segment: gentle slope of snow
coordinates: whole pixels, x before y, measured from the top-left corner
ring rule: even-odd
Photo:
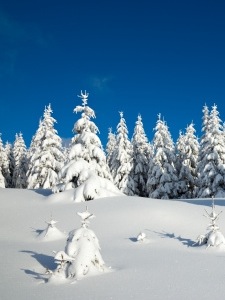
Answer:
[[[206,199],[183,201],[159,200],[134,197],[118,197],[104,198],[82,203],[74,203],[69,191],[62,193],[48,196],[47,191],[39,191],[12,189],[0,189],[0,250],[1,265],[0,272],[0,291],[1,299],[8,300],[40,299],[57,300],[61,299],[104,300],[110,299],[121,300],[135,299],[142,300],[148,299],[159,300],[170,299],[174,300],[187,299],[223,299],[225,291],[225,247],[207,249],[203,246],[193,246],[198,236],[207,232],[208,220],[203,217],[204,209],[210,211],[211,201]],[[80,219],[76,212],[84,211],[87,205],[90,212],[96,216],[90,223],[90,227],[95,233],[99,241],[102,256],[106,265],[111,268],[112,272],[86,278],[74,282],[66,281],[58,285],[44,282],[47,277],[45,273],[46,268],[53,270],[56,266],[53,251],[65,250],[67,235],[70,231],[80,227]],[[58,220],[57,228],[66,233],[65,239],[53,239],[47,243],[37,237],[51,218]],[[223,211],[218,222],[221,232],[225,234],[225,213]],[[225,201],[215,200],[217,211],[224,210]],[[139,233],[145,233],[147,242],[136,241]]]

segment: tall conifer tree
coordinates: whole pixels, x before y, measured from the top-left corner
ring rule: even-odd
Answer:
[[[132,145],[128,138],[128,131],[127,127],[126,122],[123,116],[123,112],[120,112],[120,120],[117,126],[116,143],[115,150],[112,154],[111,166],[113,178],[114,178],[114,182],[119,189],[121,191],[127,195],[134,195],[135,191],[135,183],[133,179],[131,174],[133,166],[133,150]]]
[[[78,189],[79,197],[76,193],[76,201],[81,201],[94,199],[98,194],[103,186],[104,184],[106,189],[108,184],[112,184],[112,177],[110,173],[109,167],[106,161],[106,157],[100,140],[97,135],[99,132],[98,128],[91,119],[95,118],[95,112],[87,104],[89,94],[81,91],[81,95],[77,96],[82,99],[82,106],[79,105],[75,107],[74,112],[81,113],[81,118],[76,121],[74,125],[73,131],[75,135],[72,139],[67,162],[65,164],[59,174],[58,183],[54,189],[55,192],[73,188],[79,188],[82,184],[82,189]],[[83,185],[86,181],[85,187]]]
[[[27,179],[26,175],[28,167],[27,160],[27,152],[25,143],[21,132],[20,134],[16,134],[15,140],[13,148],[14,167],[12,179],[12,183],[13,187],[18,188],[26,188],[27,186]]]
[[[131,142],[132,142],[133,150],[133,163],[132,176],[134,180],[135,184],[135,194],[140,196],[145,197],[148,195],[146,185],[148,177],[148,170],[150,162],[150,158],[152,161],[152,148],[148,140],[144,130],[142,119],[140,115],[139,114],[135,125],[133,136]]]
[[[155,128],[155,133],[153,141],[153,151],[154,151],[152,163],[150,163],[150,169],[149,167],[147,186],[148,190],[148,194],[150,198],[164,199],[172,199],[178,197],[178,182],[177,171],[175,165],[175,149],[173,141],[167,125],[165,121],[161,120],[161,116],[160,114]]]
[[[224,138],[222,122],[219,116],[219,113],[216,105],[214,105],[206,121],[205,114],[203,120],[203,129],[205,132],[201,140],[200,146],[199,167],[199,188],[197,196],[200,197],[225,197],[225,140]]]
[[[194,124],[192,123],[186,128],[186,132],[183,136],[181,133],[176,145],[177,153],[178,166],[179,188],[179,198],[194,198],[195,196],[197,181],[197,165],[199,149],[199,143],[197,138],[195,134]]]
[[[43,116],[43,120],[40,121],[38,130],[32,140],[30,153],[30,157],[28,175],[28,188],[33,189],[43,188],[45,189],[52,188],[56,183],[59,171],[61,170],[62,164],[64,160],[64,156],[62,152],[62,141],[58,134],[57,130],[54,127],[56,120],[51,116],[52,112],[51,106],[50,104],[45,108]]]

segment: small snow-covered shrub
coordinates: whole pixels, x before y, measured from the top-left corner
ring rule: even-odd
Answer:
[[[208,213],[205,209],[206,215],[203,215],[209,219],[210,219],[210,223],[207,229],[209,229],[209,233],[208,231],[205,235],[200,235],[197,237],[197,241],[195,244],[201,245],[205,245],[208,247],[206,248],[213,247],[217,247],[221,245],[225,245],[225,239],[222,233],[220,232],[219,227],[216,223],[217,220],[218,222],[219,215],[220,215],[222,211],[218,213],[217,213],[215,209],[214,200],[212,202],[212,209],[211,213]]]
[[[55,271],[51,271],[47,270],[50,275],[49,282],[61,279],[74,279],[79,280],[86,276],[91,276],[108,271],[110,269],[106,267],[104,262],[100,253],[100,248],[98,239],[94,232],[88,228],[89,220],[95,216],[88,212],[87,208],[86,211],[77,213],[80,216],[82,225],[79,229],[71,231],[67,240],[65,251],[61,251],[57,252],[55,256],[55,260],[58,265]]]
[[[137,241],[140,242],[144,242],[146,239],[146,234],[144,232],[140,232],[137,237]]]
[[[55,224],[59,222],[57,221],[52,219],[48,222],[45,223],[47,223],[47,227],[38,235],[38,239],[45,241],[51,241],[61,239],[66,237],[65,233],[61,232],[56,226]]]

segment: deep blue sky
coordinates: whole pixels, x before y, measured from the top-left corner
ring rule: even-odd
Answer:
[[[154,127],[157,119],[157,114],[161,113],[168,125],[175,142],[180,130],[184,130],[192,120],[196,126],[197,136],[201,135],[202,108],[205,103],[211,108],[212,104],[217,104],[221,119],[225,120],[225,1],[181,1],[159,1],[122,1],[100,1],[96,0],[80,1],[29,1],[8,0],[0,2],[0,131],[3,141],[14,141],[16,132],[22,132],[28,147],[37,127],[45,106],[51,103],[54,117],[58,122],[55,127],[62,138],[72,138],[72,128],[78,117],[73,111],[74,107],[81,103],[77,94],[86,89],[89,93],[89,106],[97,113],[94,121],[100,130],[100,138],[103,144],[106,144],[109,126],[115,131],[119,120],[119,111],[123,111],[131,138],[138,114],[142,115],[145,130],[149,139],[152,140]]]

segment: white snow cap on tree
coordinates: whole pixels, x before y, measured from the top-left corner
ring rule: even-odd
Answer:
[[[101,197],[117,195],[123,194],[114,186],[108,165],[107,166],[106,157],[101,142],[97,134],[99,131],[95,123],[90,120],[95,117],[95,113],[87,104],[89,95],[85,90],[84,94],[81,90],[81,94],[78,97],[82,99],[82,106],[79,105],[75,107],[74,112],[81,113],[81,117],[74,125],[74,129],[75,135],[72,140],[71,146],[67,161],[59,173],[58,180],[58,184],[53,188],[53,192],[63,191],[68,189],[75,188],[74,196],[74,200],[78,202],[95,199]]]

